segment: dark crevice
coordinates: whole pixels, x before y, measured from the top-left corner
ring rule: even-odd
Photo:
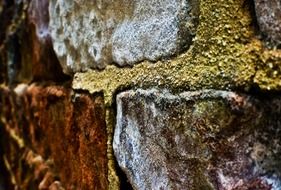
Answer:
[[[116,163],[116,172],[119,178],[120,182],[120,190],[133,190],[132,185],[130,184],[128,179],[126,175],[121,169],[118,165],[117,160]]]
[[[251,94],[250,95],[258,98],[259,99],[263,100],[267,100],[272,98],[281,97],[281,92],[276,90],[271,90],[269,91],[257,89],[253,89],[253,91],[251,91],[247,94]]]
[[[126,175],[119,166],[117,161],[115,157],[114,156],[115,160],[114,158],[116,172],[119,178],[120,182],[120,190],[133,190],[133,188],[128,179]],[[117,94],[118,94],[123,91],[125,91],[125,89],[120,89],[116,90],[114,95],[111,97],[113,98],[111,108],[113,112],[114,117],[112,119],[114,123],[113,122],[114,128],[116,123],[117,109],[117,105],[116,100]],[[126,90],[128,90],[127,88]]]
[[[252,19],[250,26],[251,26],[253,30],[255,35],[257,38],[261,38],[261,34],[257,19],[255,8],[255,5],[254,0],[245,0],[243,6],[243,8],[249,11]]]
[[[5,153],[5,143],[7,145],[5,136],[7,135],[4,129],[4,127],[0,122],[0,172],[0,190],[4,190],[13,189],[13,185],[10,182],[10,175],[5,166],[3,157]]]

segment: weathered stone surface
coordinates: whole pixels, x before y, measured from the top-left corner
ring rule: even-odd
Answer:
[[[175,54],[183,49],[188,48],[191,36],[196,29],[196,19],[199,13],[197,5],[200,6],[200,22],[190,50],[168,61],[164,60],[153,64],[146,62],[132,68],[121,68],[117,66],[109,66],[102,71],[96,70],[85,73],[76,73],[72,87],[80,93],[75,93],[69,88],[65,88],[64,77],[54,52],[48,29],[48,0],[0,0],[0,141],[0,189],[40,189],[100,189],[118,186],[115,168],[111,147],[115,116],[114,117],[115,94],[125,89],[145,87],[169,88],[171,91],[204,89],[209,88],[229,90],[236,89],[247,91],[258,88],[270,93],[281,89],[281,51],[277,49],[267,50],[257,37],[253,26],[252,1],[238,0],[214,0],[190,1],[192,9],[188,10],[178,3],[188,1],[172,0],[132,1],[126,0],[108,1],[96,1],[74,0],[74,8],[61,17],[72,21],[63,25],[71,27],[58,32],[63,38],[65,44],[70,44],[65,53],[77,57],[78,69],[101,68],[115,61],[121,66],[147,59],[153,60]],[[149,149],[145,150],[152,155],[159,152],[156,162],[147,154],[147,159],[157,166],[163,160],[168,162],[160,175],[169,182],[168,187],[189,185],[194,187],[179,189],[223,189],[250,190],[279,189],[280,169],[280,142],[280,107],[280,98],[259,98],[236,95],[247,103],[233,110],[232,101],[219,95],[210,95],[207,104],[201,95],[190,95],[193,101],[178,106],[179,110],[164,107],[163,115],[156,115],[157,122],[151,118],[140,122],[150,122],[156,126],[161,121],[169,127],[181,126],[180,121],[191,128],[180,140],[189,145],[190,149],[179,146],[180,150],[168,136],[174,130],[159,132],[165,134],[158,140],[167,147],[165,153]],[[99,127],[95,132],[96,126],[103,126],[102,121],[91,124],[95,114],[102,118],[104,113],[96,107],[96,102],[103,102],[103,97],[90,95],[84,91],[91,93],[103,91],[107,106],[107,135]],[[38,86],[19,85],[13,92],[6,89],[2,90],[7,83],[14,84],[22,81],[35,82]],[[79,65],[84,50],[102,57],[85,56],[89,61],[84,66]],[[141,115],[143,107],[131,106],[127,113]],[[195,112],[202,106],[211,107],[211,112]],[[49,84],[46,80],[56,81],[58,86],[39,86]],[[223,112],[213,111],[220,106],[216,99],[221,100]],[[87,44],[102,44],[95,49],[88,49]],[[174,182],[181,176],[190,177],[187,181]],[[161,11],[158,7],[167,7],[170,2],[172,5],[171,9]],[[91,33],[93,24],[102,27],[97,29],[95,34]],[[74,49],[72,39],[82,39]],[[64,38],[64,31],[72,31],[70,38]],[[68,1],[60,1],[62,9],[72,1]],[[97,133],[100,138],[93,140],[89,134]],[[72,70],[65,63],[65,72],[73,72],[76,68]],[[117,170],[122,184],[126,181]],[[188,124],[186,117],[191,116],[192,123]],[[215,114],[218,119],[209,118],[210,114]],[[191,17],[191,21],[185,18],[187,12]],[[81,24],[73,24],[77,20],[83,20]],[[179,120],[174,126],[173,116]],[[111,24],[109,19],[113,14],[114,19]],[[168,170],[169,174],[164,173],[166,168],[174,168]],[[196,111],[188,111],[194,105]],[[174,40],[177,30],[178,40]],[[179,98],[180,103],[187,98]],[[172,156],[180,152],[180,157]],[[143,168],[149,177],[150,172]],[[121,185],[120,189],[129,189]],[[228,120],[230,124],[223,127]],[[179,22],[168,25],[172,21]],[[162,110],[162,102],[158,104]],[[224,119],[230,115],[231,119]],[[173,43],[166,46],[169,41]],[[148,113],[144,118],[150,117]],[[140,11],[144,7],[145,12]],[[182,95],[171,95],[177,97]]]
[[[25,27],[27,32],[21,37],[26,39],[27,43],[23,44],[21,49],[21,53],[23,58],[22,64],[26,65],[31,64],[32,79],[37,81],[42,80],[53,80],[62,82],[67,78],[63,73],[58,59],[53,49],[53,46],[49,31],[49,14],[48,10],[49,4],[49,0],[32,0],[29,4],[29,8],[27,12],[27,24]],[[21,66],[24,68],[25,66]]]
[[[128,64],[132,64],[146,59],[154,61],[158,59],[176,54],[178,52],[185,47],[190,46],[192,35],[195,35],[196,19],[198,15],[198,6],[196,1],[178,0],[139,0],[134,2],[134,7],[133,14],[129,20],[125,19],[116,29],[112,38],[112,50],[113,60],[122,66]]]
[[[267,38],[278,44],[281,44],[281,4],[280,0],[255,0],[255,6],[257,18],[261,32],[265,34]]]
[[[188,0],[150,0],[130,1],[126,0],[108,1],[89,1],[73,0],[69,1],[57,0],[51,0],[49,9],[51,33],[54,44],[54,48],[60,60],[65,72],[70,72],[85,71],[91,68],[103,68],[108,64],[114,62],[121,66],[133,64],[146,59],[154,61],[166,57],[173,55],[190,45],[192,36],[195,32],[198,15],[198,2],[195,0],[186,1]]]
[[[281,97],[274,97],[260,98],[224,91],[207,90],[191,92],[186,92],[176,95],[171,94],[167,91],[151,90],[132,90],[117,94],[117,118],[113,146],[118,163],[127,175],[131,183],[135,189],[189,189],[248,190],[252,189],[267,190],[279,190],[281,186],[281,170],[280,166],[281,144],[280,136],[281,132]]]
[[[29,86],[22,84],[14,88],[14,92],[7,89],[0,89],[0,110],[1,120],[0,124],[4,129],[4,134],[2,133],[6,140],[2,142],[1,147],[4,147],[3,154],[6,159],[5,165],[9,172],[8,179],[13,182],[14,187],[18,187],[21,189],[60,189],[63,187],[67,189],[98,189],[105,190],[108,186],[107,175],[108,171],[107,164],[107,134],[105,124],[105,110],[102,95],[92,96],[85,93],[75,93],[70,89],[59,86],[48,86],[46,87],[33,85]],[[41,163],[42,159],[42,164],[36,165],[37,161]],[[29,156],[31,151],[33,156]]]
[[[40,155],[36,154],[29,146],[26,146],[25,142],[22,138],[26,128],[28,125],[26,118],[24,118],[23,108],[19,106],[20,102],[19,99],[12,95],[9,90],[5,89],[0,89],[0,113],[1,117],[0,124],[0,131],[1,159],[1,172],[4,180],[3,189],[47,189],[42,187],[48,187],[53,180],[58,177],[53,166],[53,159],[44,158]]]
[[[40,1],[36,0],[28,1],[21,0],[17,1],[2,1],[2,11],[0,11],[0,26],[1,30],[0,35],[0,82],[6,82],[4,83],[14,84],[22,82],[29,82],[33,80],[39,81],[46,80],[62,81],[66,79],[52,46],[52,44],[48,29],[49,16],[48,11],[49,1],[47,0]]]

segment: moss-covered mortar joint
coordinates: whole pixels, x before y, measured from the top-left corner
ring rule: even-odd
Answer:
[[[107,149],[108,167],[108,177],[109,185],[108,190],[114,190],[119,189],[120,185],[119,177],[118,176],[116,172],[115,158],[114,155],[112,146],[114,127],[115,123],[114,110],[111,108],[106,108],[106,118],[107,136],[108,136],[107,143]]]
[[[261,54],[260,59],[260,63],[262,63],[258,65],[257,72],[254,78],[254,83],[257,83],[261,89],[264,89],[269,91],[272,90],[276,91],[281,89],[281,50],[269,50],[271,51],[266,51]]]
[[[144,88],[154,86],[178,91],[185,90],[195,90],[208,88],[229,90],[238,88],[247,91],[255,85],[265,90],[281,90],[281,76],[279,71],[281,63],[281,50],[264,50],[261,42],[255,38],[252,17],[247,2],[234,0],[220,1],[202,0],[200,4],[200,23],[191,48],[186,52],[172,60],[162,61],[153,64],[146,61],[141,63],[131,68],[120,68],[113,66],[108,66],[104,71],[91,71],[84,73],[76,73],[74,77],[73,88],[87,90],[91,93],[98,92],[103,92],[105,96],[106,105],[111,105],[114,93],[123,89],[134,88]]]

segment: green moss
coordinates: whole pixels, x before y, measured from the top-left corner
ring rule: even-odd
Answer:
[[[281,84],[281,50],[276,50],[274,51],[265,51],[261,56],[261,62],[258,66],[257,72],[254,78],[254,82],[258,84],[263,89],[268,91],[271,90],[280,90]]]

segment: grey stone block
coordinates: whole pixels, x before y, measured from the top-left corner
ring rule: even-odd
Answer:
[[[123,92],[117,95],[117,117],[113,143],[114,152],[119,165],[126,174],[134,189],[144,190],[149,189],[189,189],[193,190],[204,189],[225,189],[230,190],[239,189],[256,189],[263,190],[272,189],[277,190],[281,188],[281,165],[280,161],[281,149],[281,97],[262,99],[232,92],[208,90],[181,93],[176,95],[172,94],[167,91],[151,90],[140,90]]]
[[[50,16],[50,28],[55,50],[60,60],[65,72],[69,73],[73,72],[84,71],[97,68],[100,69],[104,68],[107,64],[116,63],[121,66],[132,65],[141,61],[146,60],[155,61],[175,54],[188,47],[195,32],[198,20],[198,4],[196,0],[133,0],[120,0],[112,1],[108,0],[100,1],[93,1],[71,0],[67,1],[59,0],[51,0],[49,8]]]
[[[279,0],[255,0],[255,7],[256,11],[257,19],[261,32],[263,32],[266,36],[269,39],[276,44],[281,44],[281,1]]]

